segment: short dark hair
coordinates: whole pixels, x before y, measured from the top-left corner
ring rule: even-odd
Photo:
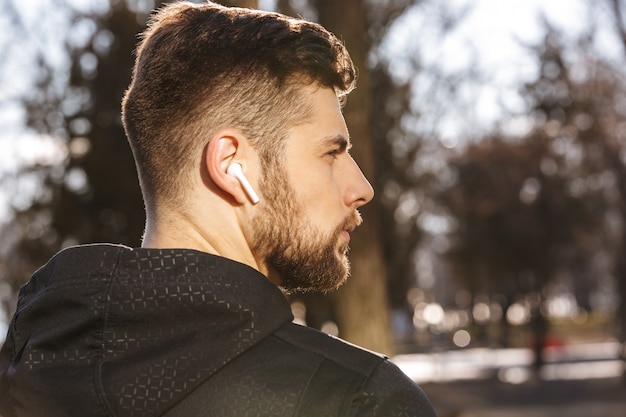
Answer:
[[[179,2],[165,6],[153,15],[138,47],[132,82],[122,102],[124,127],[134,155],[147,209],[152,210],[156,201],[181,204],[184,199],[187,180],[200,162],[201,151],[212,135],[221,128],[232,127],[241,129],[261,154],[261,159],[275,158],[290,126],[304,121],[309,111],[305,101],[299,98],[303,85],[315,84],[333,89],[341,99],[354,87],[356,72],[350,57],[343,44],[320,25],[270,12],[249,9],[225,7],[211,2],[204,4]]]

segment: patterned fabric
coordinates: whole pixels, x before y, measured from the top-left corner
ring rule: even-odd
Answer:
[[[313,330],[293,324],[289,305],[282,293],[256,270],[233,261],[193,250],[173,249],[135,249],[111,245],[89,245],[67,249],[54,256],[21,290],[17,309],[0,355],[0,413],[3,417],[118,416],[217,416],[221,417],[272,416],[433,416],[432,407],[421,390],[385,359]]]

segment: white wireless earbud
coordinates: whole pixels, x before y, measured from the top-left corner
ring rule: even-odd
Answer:
[[[252,202],[254,204],[258,203],[260,199],[259,198],[253,189],[251,185],[245,176],[242,171],[242,166],[238,163],[233,163],[228,166],[227,170],[227,174],[231,175],[237,179],[240,183]]]

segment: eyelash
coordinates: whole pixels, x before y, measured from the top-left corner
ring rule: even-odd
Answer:
[[[338,157],[338,156],[342,151],[341,149],[333,149],[326,154],[330,156],[334,159]]]
[[[324,155],[326,155],[331,157],[334,159],[332,160],[337,159],[337,157],[345,153],[345,154],[349,154],[349,151],[350,147],[348,146],[338,146],[334,148],[333,148]]]

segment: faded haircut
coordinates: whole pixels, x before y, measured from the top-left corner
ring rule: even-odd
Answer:
[[[184,202],[190,178],[200,167],[202,151],[210,137],[221,128],[233,127],[241,130],[261,155],[261,161],[266,167],[277,161],[289,128],[305,121],[311,110],[301,96],[303,86],[313,84],[334,90],[341,100],[354,88],[356,74],[351,59],[343,44],[332,34],[317,24],[279,14],[249,9],[224,7],[211,2],[200,4],[178,2],[163,7],[153,15],[138,47],[132,81],[122,102],[123,123],[135,160],[146,207],[150,215],[156,204],[180,204]]]

